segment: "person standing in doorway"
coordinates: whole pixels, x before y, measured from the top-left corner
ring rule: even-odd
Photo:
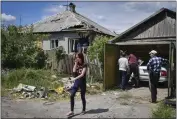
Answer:
[[[67,116],[71,116],[74,115],[74,99],[75,95],[79,88],[80,88],[81,92],[81,98],[83,107],[82,112],[83,115],[85,113],[86,105],[85,92],[86,94],[86,72],[87,66],[84,62],[84,55],[81,53],[80,53],[76,54],[76,56],[75,63],[73,69],[73,73],[75,78],[71,80],[74,81],[74,84],[71,89],[70,92],[71,95],[70,96],[71,111],[67,114]]]
[[[151,58],[149,61],[147,65],[147,69],[149,73],[149,79],[150,77],[149,83],[149,87],[151,94],[151,101],[152,103],[156,103],[157,99],[157,87],[160,76],[161,67],[163,64],[167,64],[168,62],[168,60],[160,57],[155,56],[157,55],[157,51],[153,50],[149,53]]]
[[[121,56],[119,60],[118,59],[119,71],[121,81],[120,88],[123,90],[125,90],[125,88],[127,81],[126,82],[127,78],[128,64],[128,60],[125,56],[127,55],[123,52],[121,52]]]
[[[137,57],[133,54],[130,54],[128,58],[129,67],[129,71],[127,77],[127,84],[129,80],[131,75],[133,74],[131,73],[133,73],[135,81],[134,80],[135,86],[135,87],[139,87],[139,81],[140,83],[139,78],[139,70],[138,61]]]

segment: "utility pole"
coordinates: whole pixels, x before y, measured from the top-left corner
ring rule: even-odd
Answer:
[[[20,16],[20,27],[21,25],[22,19],[20,14]]]
[[[70,1],[67,0],[67,3],[68,4],[62,6],[66,6],[66,11],[68,11],[69,4],[68,3]]]

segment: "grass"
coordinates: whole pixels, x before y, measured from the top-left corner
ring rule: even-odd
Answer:
[[[119,97],[119,99],[122,99],[127,100],[133,97],[131,93],[125,92],[123,92]]]
[[[48,89],[55,89],[59,87],[61,87],[64,85],[60,82],[57,81],[64,77],[68,77],[70,75],[62,74],[57,74],[57,72],[51,72],[50,70],[46,70],[38,69],[40,70],[32,69],[27,69],[24,68],[20,69],[11,71],[6,75],[2,75],[1,77],[2,82],[1,93],[2,96],[6,96],[11,93],[6,89],[13,89],[13,88],[18,86],[20,83],[28,85],[34,86],[38,89],[42,87],[44,87]],[[102,84],[98,83],[95,83],[90,86],[92,87],[87,87],[87,91],[86,93],[91,95],[101,93],[102,91]],[[60,95],[55,93],[48,93],[48,100],[54,100],[52,101],[61,100],[65,99],[63,100],[69,99],[69,94],[65,93]],[[21,94],[19,93],[9,95],[13,98],[17,98],[21,97]],[[56,75],[58,77],[56,78],[52,78],[52,75]],[[76,96],[79,97],[81,96]]]
[[[29,69],[21,68],[23,69],[19,69],[11,71],[6,75],[2,75],[1,78],[2,82],[1,91],[1,96],[7,96],[9,92],[7,89],[13,89],[13,88],[18,86],[19,84],[20,83],[28,85],[30,85],[34,86],[38,89],[42,87],[44,87],[48,89],[55,89],[59,87],[63,86],[63,84],[57,81],[64,77],[66,77],[69,75],[62,74],[58,74],[55,72],[51,72],[50,70],[46,70],[40,69],[39,70],[33,69]],[[17,93],[15,94],[11,94],[12,97],[18,97],[21,95]],[[56,75],[58,77],[56,78],[52,78],[52,75]]]
[[[92,83],[90,87],[87,87],[87,89],[86,93],[92,95],[102,93],[103,89],[103,84],[99,83],[94,83],[93,85]]]
[[[19,83],[22,83],[28,85],[36,86],[38,88],[42,86],[43,87],[45,87],[53,89],[58,87],[62,85],[63,84],[60,84],[54,81],[61,79],[60,78],[62,77],[58,77],[57,79],[52,78],[51,76],[55,74],[50,72],[51,71],[45,70],[26,69],[23,68],[23,69],[14,70],[8,73],[8,75],[3,76],[2,74],[2,86],[7,89],[11,89],[18,86]]]
[[[176,117],[175,113],[176,115],[176,110],[170,106],[168,105],[163,104],[163,102],[161,102],[157,105],[156,109],[152,109],[152,118],[166,118],[164,119],[169,118],[175,118]]]
[[[133,97],[131,93],[126,92],[122,92],[118,98],[117,98],[120,102],[121,105],[129,105],[130,103],[130,99],[134,98]]]

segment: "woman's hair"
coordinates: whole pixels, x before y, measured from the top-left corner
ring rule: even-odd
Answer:
[[[83,53],[77,53],[79,59],[80,58],[82,62],[83,65],[84,63],[84,57]]]

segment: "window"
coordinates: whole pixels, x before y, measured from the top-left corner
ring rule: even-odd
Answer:
[[[51,43],[51,49],[54,48],[54,40],[52,40]]]
[[[78,52],[80,50],[86,53],[87,52],[87,48],[89,44],[87,40],[85,40],[85,41],[81,39],[82,40],[76,39],[71,39],[70,42],[70,48],[71,50],[69,51],[74,52]]]
[[[71,52],[77,52],[77,49],[78,39],[71,39],[70,42],[71,46],[70,44]]]
[[[55,40],[55,46],[58,47],[58,40]]]
[[[58,39],[56,40],[51,40],[51,49],[59,47],[59,43]]]

